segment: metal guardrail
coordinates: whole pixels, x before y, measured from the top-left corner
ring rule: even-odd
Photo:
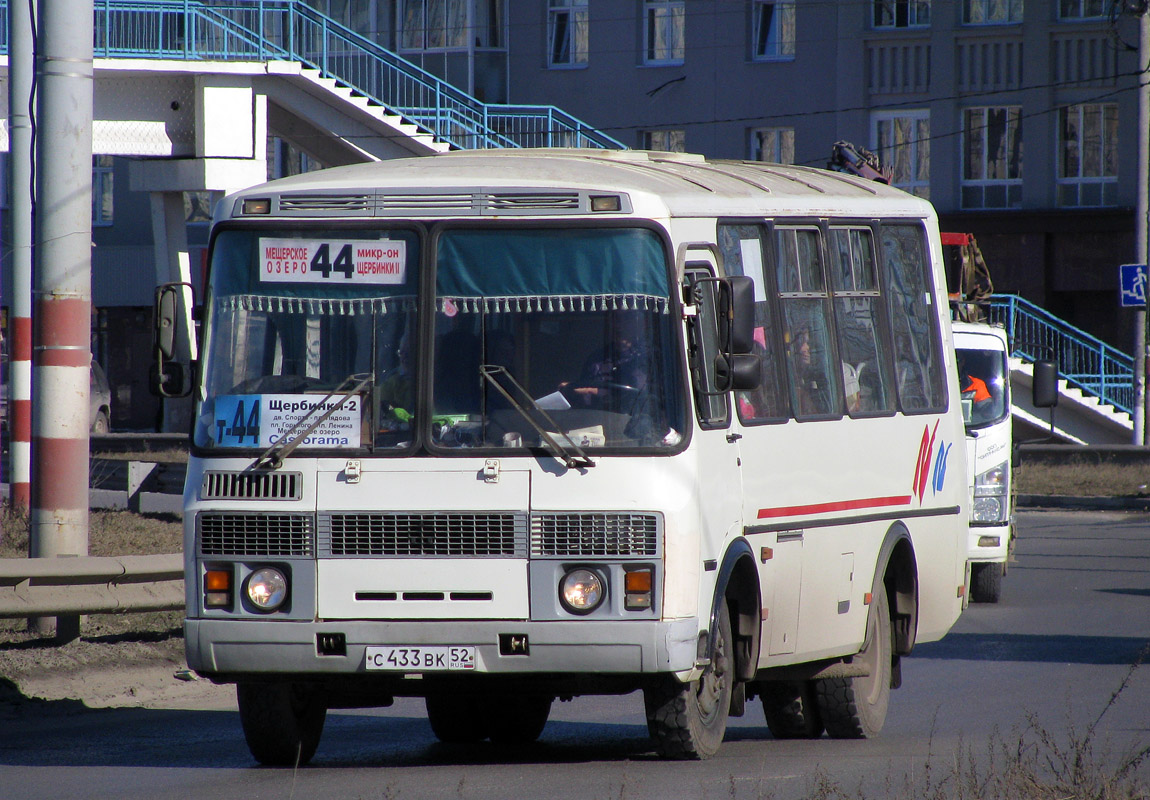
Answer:
[[[995,294],[991,299],[990,320],[1005,327],[1013,354],[1026,360],[1051,359],[1057,362],[1060,375],[1074,386],[1123,412],[1132,413],[1134,398],[1132,357],[1060,319],[1049,312],[1019,296]]]
[[[116,58],[246,61],[286,60],[299,62],[343,84],[454,147],[464,149],[515,147],[574,147],[626,149],[622,143],[553,106],[487,104],[297,0],[241,0],[198,2],[191,0],[95,0],[95,57]],[[7,54],[7,0],[0,0],[0,48]]]
[[[0,559],[0,618],[177,610],[184,608],[183,555],[178,553],[146,556]]]

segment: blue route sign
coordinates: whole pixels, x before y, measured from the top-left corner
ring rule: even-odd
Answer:
[[[1120,307],[1144,307],[1146,303],[1147,264],[1125,264],[1120,266]]]

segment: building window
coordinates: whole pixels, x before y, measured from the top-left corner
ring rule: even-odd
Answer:
[[[93,159],[92,178],[92,226],[109,226],[113,224],[113,198],[114,190],[113,157],[109,155],[94,155]]]
[[[752,56],[754,60],[766,60],[793,59],[795,54],[796,22],[795,3],[790,0],[752,0],[752,23],[753,49]]]
[[[790,128],[757,128],[750,131],[750,160],[772,162],[782,164],[794,164],[794,130]]]
[[[1117,203],[1118,104],[1083,104],[1061,108],[1059,114],[1058,205],[1070,207],[1087,206],[1111,206]]]
[[[467,14],[468,0],[401,0],[399,11],[401,48],[409,50],[467,49]]]
[[[683,63],[685,55],[684,33],[685,29],[685,0],[644,0],[643,6],[644,20],[644,64],[668,64]]]
[[[924,27],[930,25],[930,0],[873,0],[873,27],[878,28],[893,28]]]
[[[589,0],[549,0],[548,23],[548,65],[554,67],[585,65],[588,60],[588,11]]]
[[[1023,20],[1023,0],[963,0],[963,23],[973,25],[988,25],[1017,23]]]
[[[654,130],[642,132],[642,145],[644,149],[656,151],[677,152],[686,152],[685,139],[685,130]]]
[[[963,149],[962,207],[969,209],[989,209],[1020,208],[1022,203],[1022,142],[1021,107],[1006,107],[970,108],[964,110]]]
[[[1075,20],[1104,18],[1107,13],[1107,8],[1111,4],[1105,0],[1060,0],[1059,7],[1059,18]]]
[[[871,117],[871,149],[877,153],[883,166],[892,172],[892,184],[924,199],[929,199],[930,145],[929,111],[923,110],[897,112],[876,112]]]

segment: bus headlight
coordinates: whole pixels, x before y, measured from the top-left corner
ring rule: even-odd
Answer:
[[[287,597],[287,579],[280,570],[268,566],[257,570],[250,575],[246,583],[246,594],[249,601],[259,610],[269,612],[274,611],[282,606]]]
[[[986,523],[1005,522],[1009,514],[1009,464],[1005,461],[975,476],[974,501],[972,512],[973,521]]]
[[[591,570],[583,568],[576,568],[566,573],[560,583],[559,590],[559,598],[564,608],[574,614],[584,615],[592,612],[600,605],[605,597],[605,589],[603,581],[597,573]]]

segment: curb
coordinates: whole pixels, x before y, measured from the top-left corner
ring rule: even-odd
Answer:
[[[1015,496],[1015,504],[1017,508],[1039,509],[1094,510],[1118,510],[1150,512],[1150,497],[1075,496],[1061,495],[1039,495],[1021,494]]]

